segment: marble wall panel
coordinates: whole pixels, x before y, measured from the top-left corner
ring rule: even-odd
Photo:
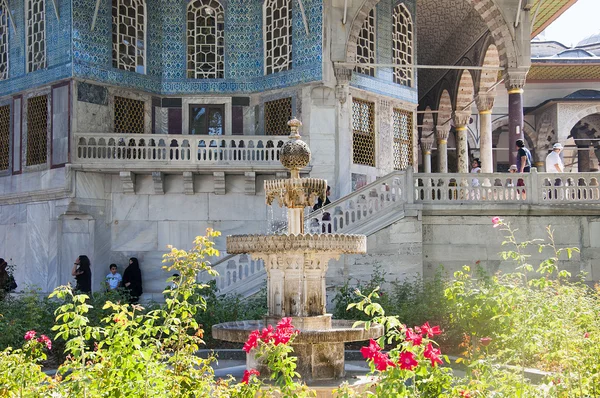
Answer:
[[[74,101],[75,113],[76,117],[74,120],[73,131],[76,133],[103,133],[112,132],[114,127],[111,117],[110,108],[106,105],[101,105],[80,101]]]
[[[0,225],[8,225],[27,222],[27,204],[15,204],[13,205],[8,205],[0,206]]]
[[[111,225],[111,249],[114,251],[146,251],[157,250],[158,244],[158,234],[157,223],[152,221],[121,221],[115,222]]]
[[[206,220],[209,218],[208,211],[209,207],[208,202],[208,194],[202,194],[188,195],[182,194],[169,194],[165,195],[149,195],[149,220],[179,220],[183,221],[196,220]]]
[[[208,209],[208,219],[215,221],[228,220],[266,220],[266,206],[264,197],[257,195],[251,196],[240,193],[241,194],[214,195],[208,194],[209,211]]]
[[[79,172],[79,170],[76,174],[76,194],[78,198],[104,199],[105,193],[105,189],[104,185],[105,181],[105,177],[102,173],[97,173]]]
[[[149,207],[149,195],[137,194],[133,195],[127,194],[116,193],[112,195],[112,220],[148,220],[149,215],[148,211]]]
[[[29,204],[27,207],[27,239],[19,245],[21,246],[25,243],[24,249],[28,252],[27,263],[27,273],[30,279],[30,283],[33,283],[43,288],[46,288],[49,277],[49,271],[48,267],[49,261],[49,237],[51,232],[50,223],[50,202],[43,203]]]
[[[28,285],[35,285],[39,284],[34,267],[30,266],[31,260],[31,256],[27,249],[27,223],[19,223],[13,225],[5,226],[5,238],[2,248],[2,257],[10,264],[15,264],[14,276],[18,285],[18,291],[22,291],[26,289]]]
[[[158,249],[166,251],[169,244],[180,249],[188,250],[193,246],[193,242],[196,236],[205,235],[206,229],[212,225],[208,222],[202,221],[158,221]]]
[[[58,284],[63,285],[69,283],[73,286],[75,286],[75,279],[71,274],[73,264],[79,255],[87,255],[90,259],[91,262],[92,278],[94,278],[96,273],[96,266],[93,255],[93,245],[91,244],[89,231],[85,233],[63,233],[60,238],[61,243],[60,252],[60,262],[57,267],[58,271],[58,274],[56,278]],[[85,221],[87,225],[90,222],[86,219]]]

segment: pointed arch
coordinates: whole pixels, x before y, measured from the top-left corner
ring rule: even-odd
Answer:
[[[449,123],[449,119],[451,118],[452,114],[452,104],[450,94],[445,88],[440,96],[438,104],[438,111],[437,126],[441,126]]]
[[[496,91],[494,90],[490,90],[498,80],[498,72],[491,70],[482,70],[480,77],[478,91],[480,93],[484,93],[489,91]],[[500,61],[497,48],[495,44],[490,44],[487,48],[483,59],[482,66],[487,67],[497,67],[500,65]]]
[[[474,97],[474,90],[473,79],[471,73],[467,70],[463,70],[460,76],[457,92],[456,101],[456,111],[470,111],[469,104],[473,101]]]

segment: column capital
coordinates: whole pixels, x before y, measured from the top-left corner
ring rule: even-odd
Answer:
[[[431,154],[432,146],[433,148],[433,139],[430,135],[430,137],[424,137],[420,139],[420,142],[422,150],[424,154]]]
[[[453,115],[453,119],[454,123],[456,129],[464,129],[469,124],[471,115],[471,111],[469,110],[465,110],[463,111],[455,111]]]
[[[522,93],[526,81],[526,77],[530,67],[520,67],[518,68],[508,68],[504,71],[503,76],[505,86],[509,94],[516,93]]]
[[[476,103],[478,110],[480,114],[487,113],[491,113],[494,105],[495,97],[495,93],[479,93],[476,98]]]
[[[436,126],[435,130],[438,143],[446,144],[449,136],[450,126],[448,122],[447,124],[440,126]]]
[[[348,68],[348,67],[338,65],[334,65],[334,74],[336,78],[337,82],[337,85],[349,84],[350,78],[351,80],[353,70]]]

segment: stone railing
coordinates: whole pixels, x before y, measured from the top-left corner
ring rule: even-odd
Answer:
[[[517,174],[500,173],[480,174],[445,174],[433,173],[427,174],[421,173],[414,176],[413,182],[415,191],[414,198],[417,203],[457,204],[464,203],[507,203],[540,204],[546,205],[553,204],[579,203],[584,204],[600,204],[600,174],[596,173],[537,173],[535,169],[531,173]]]
[[[220,136],[141,134],[89,133],[76,133],[74,139],[73,162],[79,164],[96,164],[100,163],[107,166],[114,165],[115,167],[152,165],[171,166],[176,167],[189,165],[208,166],[222,165],[231,166],[248,166],[255,165],[271,166],[275,168],[282,168],[279,159],[279,148],[288,140],[288,136]]]
[[[405,172],[394,172],[316,211],[312,212],[305,217],[305,231],[312,234],[333,233],[352,233],[369,234],[390,224],[403,217],[403,206],[407,199],[406,180],[413,177],[407,177]],[[255,293],[263,286],[266,279],[263,262],[259,260],[252,260],[250,255],[229,255],[215,262],[213,266],[219,274],[217,278],[217,285],[221,294],[236,293],[247,295]],[[273,234],[282,233],[286,228],[282,228]],[[206,280],[209,276],[203,275],[202,279]]]

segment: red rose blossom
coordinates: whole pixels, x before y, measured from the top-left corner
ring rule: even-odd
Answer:
[[[439,326],[435,326],[431,327],[427,321],[426,323],[421,326],[421,330],[423,334],[424,337],[426,337],[430,338],[436,335],[442,334],[440,329]]]
[[[43,335],[42,335],[36,340],[40,343],[46,346],[47,349],[50,350],[52,349],[52,342],[47,336]]]
[[[492,220],[493,227],[495,228],[499,226],[500,226],[500,224],[502,220],[498,217],[493,217]]]
[[[377,370],[381,371],[385,371],[389,367],[393,367],[396,365],[390,360],[389,355],[381,352],[377,352],[373,358],[373,363],[374,363]]]
[[[260,340],[266,343],[267,343],[271,342],[273,338],[273,334],[274,330],[272,325],[268,325],[267,328],[264,328],[260,336]]]
[[[378,352],[382,350],[382,349],[379,345],[374,339],[370,339],[370,341],[369,346],[363,347],[360,350],[360,351],[365,359],[373,359]]]
[[[461,390],[459,393],[461,398],[471,398],[471,395],[469,394],[470,393],[464,390]]]
[[[244,373],[241,383],[246,384],[248,384],[249,380],[252,375],[257,376],[261,375],[260,374],[259,371],[258,371],[254,369],[249,369],[251,370],[245,370]]]
[[[24,339],[27,341],[34,339],[36,335],[36,331],[32,330],[29,331],[25,333],[27,334],[24,335]]]
[[[260,332],[258,330],[254,330],[256,331],[251,332],[246,342],[243,347],[243,350],[247,353],[249,353],[252,349],[257,347],[258,345],[258,341],[260,336]]]
[[[399,365],[401,369],[408,370],[413,370],[418,364],[413,353],[411,352],[404,352],[400,354],[399,361]]]
[[[436,367],[436,363],[443,364],[443,360],[440,358],[441,352],[439,349],[433,347],[431,343],[428,343],[428,344],[425,349],[423,354],[426,358],[430,359],[432,367]]]
[[[410,328],[406,330],[406,340],[411,342],[416,346],[421,345],[422,339],[422,335],[419,333],[415,333],[412,328]]]

